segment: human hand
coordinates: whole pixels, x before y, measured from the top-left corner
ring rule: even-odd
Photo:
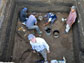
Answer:
[[[47,53],[50,53],[50,50],[47,50]]]
[[[45,26],[45,24],[42,25]]]
[[[72,26],[73,22],[70,24],[70,28]]]
[[[34,25],[38,26],[36,22]]]
[[[36,51],[33,51],[33,53],[36,53]]]

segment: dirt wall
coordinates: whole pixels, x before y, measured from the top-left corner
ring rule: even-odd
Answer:
[[[67,9],[65,8],[69,9],[70,6],[72,6],[74,2],[75,1],[75,4],[77,5],[77,9],[79,14],[77,15],[79,15],[79,19],[77,23],[78,23],[78,26],[79,30],[78,29],[74,29],[79,31],[78,33],[80,33],[78,36],[79,39],[81,39],[81,41],[79,41],[80,43],[80,48],[79,45],[78,46],[79,43],[76,45],[78,45],[77,49],[81,50],[79,51],[80,52],[76,54],[81,57],[78,58],[80,58],[80,62],[83,63],[84,63],[83,59],[84,61],[84,54],[83,56],[84,52],[84,30],[83,32],[84,28],[83,24],[84,22],[83,23],[84,18],[83,15],[84,17],[84,9],[83,11],[84,6],[83,2],[84,2],[83,0],[76,0],[72,1],[74,0],[16,0],[16,2],[19,6],[23,4],[25,5],[23,7],[27,5],[27,4],[31,4],[31,6],[34,2],[34,7],[38,6],[37,7],[36,9],[33,9],[33,7],[29,7],[33,10],[36,11],[38,11],[38,7],[41,12],[43,8],[47,10],[46,11],[50,10],[57,11],[61,10],[64,11],[69,11],[64,9]],[[8,59],[7,58],[9,53],[6,53],[10,50],[9,47],[9,40],[11,36],[10,35],[11,30],[13,30],[11,28],[12,24],[11,26],[13,15],[13,13],[15,8],[15,4],[14,0],[6,0],[8,2],[4,2],[7,3],[5,5],[4,14],[2,11],[2,7],[0,7],[1,8],[0,11],[1,12],[0,15],[3,15],[4,16],[2,21],[3,21],[2,25],[0,29],[0,58],[1,56],[0,60],[5,61],[9,61],[10,57],[10,55]],[[76,37],[75,39],[77,39],[77,38],[76,35],[77,34],[73,35]],[[3,1],[4,1],[4,0],[0,0],[0,2]],[[75,42],[78,41],[78,40],[75,40]],[[64,5],[64,6],[63,8],[62,6]],[[62,7],[61,9],[60,6],[61,6]],[[77,57],[76,61],[78,59]],[[68,6],[69,6],[69,7],[65,7]],[[75,27],[77,27],[76,25]],[[79,36],[80,34],[80,37]]]
[[[10,49],[8,49],[9,42],[9,38],[11,30],[11,26],[12,18],[14,16],[12,16],[14,9],[14,4],[13,0],[6,0],[5,7],[6,8],[2,11],[4,11],[3,16],[4,16],[0,30],[0,60],[4,61],[8,60],[10,58],[7,59],[7,54],[10,54],[6,52]]]
[[[80,52],[79,50],[79,55],[78,55],[80,59],[80,63],[84,63],[84,24],[83,26],[84,22],[83,19],[84,21],[84,0],[76,0],[76,2],[78,13],[78,23],[77,21],[78,25],[79,33],[80,33],[78,38],[80,39],[79,44],[80,47],[79,48]]]

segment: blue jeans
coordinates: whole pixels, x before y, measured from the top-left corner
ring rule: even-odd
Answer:
[[[44,49],[43,50],[39,52],[42,56],[44,59],[44,61],[47,61],[47,51],[48,50]]]
[[[38,26],[36,25],[32,26],[27,28],[30,29],[35,29],[39,34],[40,32],[40,30]]]
[[[56,18],[54,18],[51,20],[51,24],[53,24],[55,22]]]

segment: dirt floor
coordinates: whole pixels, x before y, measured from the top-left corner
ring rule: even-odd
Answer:
[[[59,38],[54,38],[52,33],[51,34],[52,35],[47,35],[45,31],[45,26],[43,26],[44,22],[44,20],[42,21],[38,21],[38,24],[42,32],[43,32],[41,37],[45,39],[47,42],[49,44],[51,53],[49,54],[48,55],[48,61],[55,59],[59,60],[62,59],[62,58],[64,55],[67,61],[67,63],[75,63],[74,60],[73,47],[73,43],[72,30],[69,30],[71,31],[67,34],[64,34],[65,24],[65,22],[62,22],[61,19],[62,17],[66,17],[69,15],[66,13],[56,13],[57,17],[57,19],[53,25],[51,26],[47,26],[52,28],[52,32],[54,31],[55,30],[59,30],[60,32]],[[15,41],[13,55],[13,61],[15,61],[17,63],[36,63],[34,62],[40,59],[39,55],[36,54],[38,53],[32,53],[31,50],[28,50],[32,48],[31,47],[28,40],[23,38],[16,32]],[[37,36],[39,35],[35,33],[36,37]],[[43,15],[46,13],[41,14]],[[20,24],[16,25],[19,26],[19,25]],[[30,33],[32,32],[30,31],[29,31]],[[26,37],[27,39],[27,36]]]

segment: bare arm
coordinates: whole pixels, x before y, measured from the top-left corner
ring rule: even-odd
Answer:
[[[42,26],[44,26],[48,25],[50,22],[49,21]]]

